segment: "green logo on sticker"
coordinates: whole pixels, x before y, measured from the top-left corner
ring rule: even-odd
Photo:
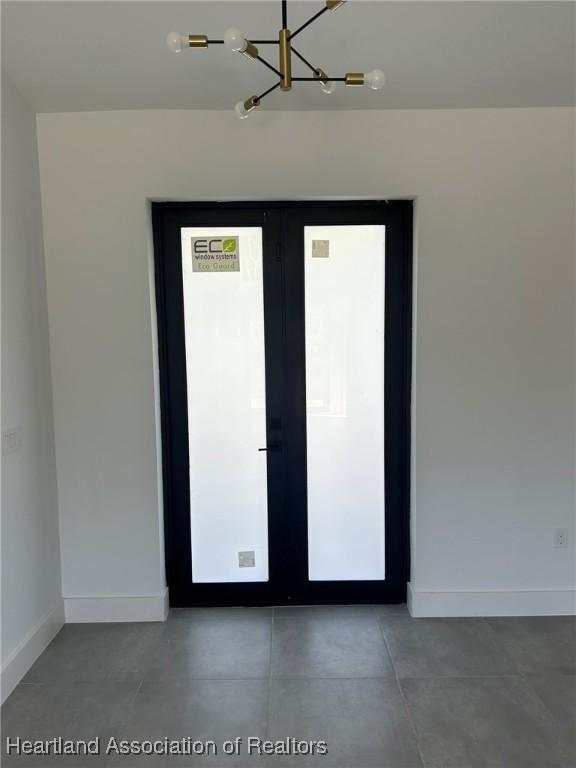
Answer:
[[[234,253],[236,250],[236,240],[234,239],[224,239],[223,242],[223,252],[226,253]]]

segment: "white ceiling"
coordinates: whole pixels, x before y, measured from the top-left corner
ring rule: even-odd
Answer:
[[[350,109],[562,106],[575,105],[575,4],[571,2],[392,2],[353,0],[336,12],[326,14],[301,34],[294,43],[308,59],[334,75],[380,67],[387,72],[387,86],[380,92],[340,87],[334,95],[326,96],[315,83],[296,85],[291,94],[273,93],[265,105],[271,109]],[[226,27],[236,25],[250,38],[276,38],[280,23],[280,0],[184,2],[159,1],[69,2],[2,2],[3,65],[33,108],[39,112],[132,109],[230,109],[238,99],[261,92],[274,83],[275,75],[260,64],[220,47],[172,54],[164,43],[167,31],[176,30],[221,38]],[[289,26],[294,30],[324,4],[322,0],[289,2]],[[261,53],[277,65],[277,47],[261,46]],[[303,65],[297,64],[295,74],[308,75]]]

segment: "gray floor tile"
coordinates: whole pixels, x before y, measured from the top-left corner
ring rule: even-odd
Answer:
[[[505,678],[479,678],[409,679],[400,681],[413,719],[426,768],[559,768],[567,757],[558,742],[557,733],[551,718],[527,682],[520,678],[509,677]]]
[[[326,605],[322,606],[311,605],[309,606],[280,606],[274,608],[274,620],[300,618],[321,618],[332,619],[337,618],[376,617],[376,607],[371,605],[335,606]]]
[[[516,661],[521,671],[526,674],[552,672],[567,674],[576,674],[576,617],[552,616],[554,617],[531,617],[491,618],[487,620],[498,637]]]
[[[118,726],[118,739],[130,740],[179,739],[189,737],[198,742],[215,741],[218,754],[183,756],[157,756],[153,757],[130,755],[111,755],[109,766],[179,766],[202,765],[222,766],[245,765],[259,765],[260,761],[248,757],[244,748],[239,758],[222,755],[222,743],[240,736],[245,739],[249,736],[264,737],[266,728],[267,682],[256,680],[188,680],[176,682],[143,682],[125,718]]]
[[[109,624],[66,624],[25,677],[24,682],[44,683],[51,682],[62,682],[141,681],[152,656],[153,651],[164,631],[164,623],[129,623]]]
[[[225,619],[240,618],[244,619],[255,618],[266,618],[271,619],[274,611],[273,607],[199,607],[195,608],[174,608],[170,609],[169,620],[183,619],[189,621],[193,620],[214,619]]]
[[[399,616],[406,618],[411,618],[406,604],[389,604],[385,605],[375,606],[375,611],[378,618],[385,620],[390,617],[391,618]]]
[[[106,759],[102,754],[86,756],[26,755],[6,754],[6,739],[48,740],[58,737],[75,740],[92,740],[98,738],[102,747],[118,722],[127,711],[134,699],[139,685],[131,683],[91,683],[19,685],[2,707],[2,766],[26,766],[65,765],[81,768],[85,765],[103,765]]]
[[[526,679],[533,688],[550,713],[558,729],[560,737],[563,741],[566,749],[572,760],[572,765],[576,767],[576,676],[568,675],[546,674],[547,675],[531,676]]]
[[[308,616],[303,615],[296,618],[274,620],[273,632],[271,675],[276,677],[394,677],[394,671],[376,618],[367,616],[320,615],[314,613]]]
[[[574,632],[576,619],[559,617],[498,619],[409,619],[405,606],[292,606],[274,609],[242,608],[186,609],[172,611],[167,624],[128,624],[66,625],[2,708],[3,735],[34,739],[99,737],[104,748],[111,734],[118,739],[213,738],[220,751],[219,757],[188,757],[111,756],[103,762],[117,766],[210,765],[221,768],[231,765],[339,765],[354,768],[418,768],[422,763],[394,674],[398,674],[415,720],[427,768],[570,768],[576,767],[576,673]],[[318,758],[246,755],[246,738],[266,735],[269,739],[327,739],[330,754]],[[31,766],[67,765],[76,768],[103,764],[94,758],[9,757],[2,765]],[[245,740],[241,759],[222,756],[222,741],[240,736]],[[270,726],[266,729],[267,700]]]
[[[167,623],[163,637],[156,650],[145,676],[146,680],[172,680],[198,678],[246,679],[268,677],[270,661],[271,629],[272,621],[269,614],[249,611],[245,613],[232,610],[228,613],[220,611],[199,613],[195,612],[187,617],[171,618]]]
[[[328,746],[328,754],[324,756],[292,758],[277,756],[269,762],[270,766],[295,765],[341,766],[347,768],[418,768],[421,763],[416,743],[397,684],[392,680],[354,680],[350,679],[294,680],[271,680],[268,738],[278,740],[290,736],[304,740],[325,740]]]
[[[381,622],[384,635],[395,667],[399,677],[481,676],[515,674],[517,668],[484,619],[417,619],[394,617]]]

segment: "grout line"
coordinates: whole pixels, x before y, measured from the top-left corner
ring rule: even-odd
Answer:
[[[523,673],[516,657],[509,648],[505,641],[500,636],[496,630],[489,621],[489,617],[479,617],[485,628],[491,640],[493,646],[500,656],[510,664],[510,668],[515,670],[515,671],[503,676],[516,676]]]
[[[420,680],[424,681],[433,680],[460,680],[509,679],[527,679],[538,674],[534,672],[501,674],[457,675],[405,675],[401,677],[396,674],[392,675],[381,675],[375,674],[363,675],[359,674],[339,675],[272,675],[270,671],[262,676],[244,677],[197,676],[191,677],[176,676],[172,677],[144,678],[140,680],[124,680],[116,678],[66,681],[22,682],[17,687],[69,686],[82,685],[97,685],[108,686],[127,685],[158,684],[172,684],[196,681],[233,682],[251,682],[267,680],[369,680]],[[556,677],[572,679],[576,677],[573,673],[562,673],[552,672]]]
[[[191,683],[196,681],[209,682],[261,682],[269,679],[266,675],[250,677],[237,677],[200,676],[188,677],[180,675],[179,676],[158,678],[151,679],[149,678],[144,681],[147,684],[180,684]]]
[[[354,614],[342,615],[337,617],[338,620],[361,621],[365,622],[377,620],[376,616],[366,613],[359,614]],[[320,620],[324,620],[325,617],[317,615],[312,616],[308,616],[304,615],[282,616],[276,616],[274,620],[283,622],[309,620],[313,619]]]
[[[349,680],[368,681],[372,680],[377,681],[391,681],[395,679],[393,676],[377,675],[373,674],[367,675],[351,674],[346,676],[340,675],[276,675],[271,678],[271,680],[289,680],[302,681],[325,680],[335,680],[344,681]]]
[[[134,703],[141,689],[144,682],[144,678],[142,678],[135,691],[128,706],[132,706]]]
[[[414,737],[422,768],[426,766],[417,731],[406,697],[402,688],[395,663],[386,638],[382,624],[379,617],[378,623],[381,635],[391,663],[394,672],[396,685],[399,692],[408,721]]]
[[[165,641],[164,639],[167,631],[167,621],[166,621],[154,642],[150,647],[147,661],[143,663],[142,678],[138,691],[139,691],[143,683],[148,681],[147,676],[153,668],[154,662],[160,650],[163,646]]]
[[[133,686],[140,686],[144,680],[134,679],[101,678],[97,679],[91,679],[69,680],[52,680],[29,682],[19,682],[17,687],[40,687],[59,686],[57,687],[84,685],[118,686],[120,685]]]
[[[272,678],[272,661],[273,647],[274,623],[275,607],[272,611],[270,623],[270,635],[269,658],[268,671],[267,686],[266,705],[265,728],[264,738],[268,739],[269,735],[270,721],[270,690]]]
[[[471,675],[459,674],[443,675],[435,674],[403,675],[402,677],[398,677],[399,680],[420,680],[424,681],[429,680],[476,680],[493,679],[497,680],[508,679],[516,679],[524,677],[519,673],[507,673],[505,674],[483,674]]]

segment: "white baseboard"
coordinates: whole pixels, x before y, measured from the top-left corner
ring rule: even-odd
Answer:
[[[510,590],[502,589],[480,590],[429,590],[416,588],[408,583],[408,608],[411,615],[416,618],[433,617],[514,616],[576,615],[576,589]]]
[[[2,665],[0,679],[0,698],[3,703],[40,655],[64,625],[64,607],[62,601],[58,606],[33,627],[28,632],[8,656]]]
[[[161,622],[166,620],[169,608],[168,591],[166,587],[160,594],[154,595],[122,596],[114,596],[64,597],[64,606],[66,623],[116,622]]]

